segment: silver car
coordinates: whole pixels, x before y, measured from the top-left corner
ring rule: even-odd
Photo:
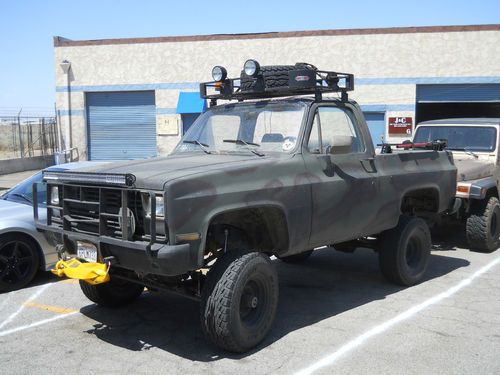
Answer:
[[[0,292],[7,292],[19,289],[31,282],[38,270],[50,270],[57,261],[57,255],[55,251],[55,239],[52,234],[37,231],[34,224],[32,203],[33,199],[32,187],[33,183],[40,183],[38,190],[38,197],[39,207],[46,207],[46,193],[45,186],[42,182],[42,172],[39,172],[4,193],[0,198]],[[57,171],[70,170],[85,167],[98,165],[100,162],[78,162],[59,165],[47,168],[46,170]],[[46,209],[39,210],[41,220],[45,218]]]

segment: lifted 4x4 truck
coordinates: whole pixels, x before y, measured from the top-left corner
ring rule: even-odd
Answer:
[[[453,153],[455,163],[458,169],[457,178],[458,179],[456,196],[463,201],[462,207],[457,215],[466,222],[466,235],[470,248],[478,251],[491,252],[500,247],[500,205],[499,201],[500,181],[500,158],[499,154],[500,134],[500,118],[458,118],[429,121],[420,123],[416,130],[414,143],[425,143],[439,139],[446,140],[448,149]]]
[[[227,351],[245,352],[262,341],[270,329],[276,314],[278,299],[278,276],[270,256],[289,262],[304,261],[316,247],[333,246],[347,251],[359,245],[378,250],[382,273],[392,282],[407,286],[417,283],[424,277],[430,256],[431,237],[425,220],[455,207],[456,169],[450,152],[431,150],[407,151],[376,156],[369,131],[359,106],[346,95],[354,86],[354,75],[320,70],[311,65],[299,63],[291,66],[261,66],[254,60],[247,60],[239,79],[229,79],[223,66],[212,70],[214,81],[200,84],[201,97],[210,100],[211,107],[198,118],[169,157],[139,160],[76,172],[46,173],[48,204],[47,222],[38,222],[38,228],[63,234],[64,243],[57,248],[61,259],[53,272],[80,279],[81,289],[90,300],[102,306],[123,306],[137,298],[144,289],[174,291],[200,300],[202,329],[207,338]],[[324,98],[324,93],[338,93],[340,98]],[[235,100],[227,104],[217,105],[218,100]]]

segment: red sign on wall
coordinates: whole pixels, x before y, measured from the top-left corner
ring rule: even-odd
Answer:
[[[389,117],[389,135],[404,135],[409,136],[412,134],[413,126],[413,121],[412,117]]]

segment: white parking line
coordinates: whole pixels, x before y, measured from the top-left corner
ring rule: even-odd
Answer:
[[[25,303],[30,302],[36,298],[44,292],[47,288],[51,286],[51,284],[45,284],[29,297],[26,301],[22,303],[20,308],[15,312],[12,314],[5,320],[1,323],[0,324],[0,329],[2,328],[13,320],[14,320],[17,315],[23,311],[25,307]]]
[[[35,327],[43,325],[54,321],[72,316],[79,313],[79,311],[75,311],[68,313],[59,315],[43,320],[35,322],[22,326],[7,330],[3,331],[0,331],[0,337],[4,336],[24,330]]]
[[[500,262],[500,257],[498,257],[477,271],[470,277],[461,281],[461,282],[442,293],[430,298],[422,303],[412,307],[391,319],[367,331],[344,345],[326,357],[297,372],[296,375],[302,375],[311,374],[320,369],[334,364],[340,357],[362,345],[366,341],[388,330],[397,324],[402,322],[412,317],[428,307],[438,303],[445,299],[450,297],[471,283],[475,279],[488,271]]]

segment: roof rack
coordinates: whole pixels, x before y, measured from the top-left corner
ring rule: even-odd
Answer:
[[[348,101],[347,92],[354,89],[354,74],[318,70],[315,66],[305,63],[298,63],[294,65],[282,66],[261,66],[254,60],[247,60],[239,78],[226,78],[227,73],[224,67],[216,66],[212,71],[214,81],[200,84],[200,96],[204,99],[210,99],[210,106],[216,105],[218,99],[242,101],[246,100],[314,94],[317,101],[321,101],[323,93],[337,92],[341,93],[341,101]]]

